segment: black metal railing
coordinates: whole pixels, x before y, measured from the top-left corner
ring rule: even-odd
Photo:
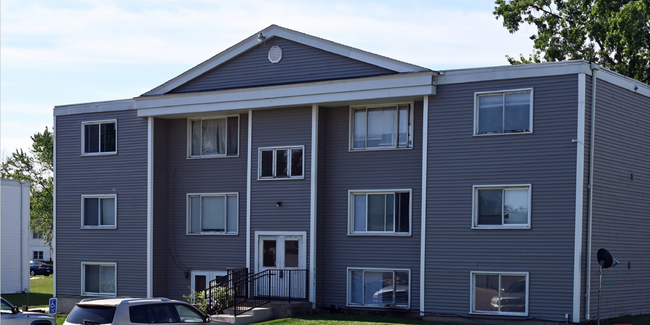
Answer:
[[[208,306],[208,314],[222,313],[225,309],[232,308],[234,316],[239,315],[270,302],[272,300],[279,300],[291,302],[293,300],[308,300],[309,295],[308,286],[308,270],[300,269],[284,270],[272,269],[249,275],[248,270],[244,269],[229,269],[226,276],[218,277],[211,281],[205,295]]]

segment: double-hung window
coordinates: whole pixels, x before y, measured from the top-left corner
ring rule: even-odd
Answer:
[[[351,107],[351,119],[350,150],[379,149],[412,148],[413,136],[413,103],[405,103],[403,104],[397,104],[374,106]]]
[[[116,263],[100,263],[82,262],[82,296],[116,296],[116,282],[117,277],[116,270]]]
[[[110,195],[82,195],[82,228],[116,228],[117,195],[112,194]]]
[[[189,149],[188,156],[191,158],[238,156],[239,130],[239,116],[230,116],[226,117],[214,118],[188,119],[189,137]]]
[[[349,192],[349,221],[348,234],[353,235],[410,235],[411,211],[411,190],[405,190],[385,191],[381,190],[363,191],[358,191],[354,190]]]
[[[494,92],[483,92],[475,94],[475,127],[474,134],[479,135],[502,134],[527,133],[532,133],[533,93],[532,89]]]
[[[503,315],[524,316],[528,315],[528,306],[529,278],[527,272],[482,272],[476,271],[471,273],[471,313],[482,314],[496,314]]]
[[[409,308],[410,300],[410,270],[406,269],[397,270],[391,269],[376,269],[348,268],[348,306],[384,307],[393,308]]]
[[[107,121],[82,122],[82,155],[111,154],[116,153],[117,143],[116,131],[117,127],[116,128],[117,120],[111,120]]]
[[[515,185],[473,186],[474,195],[473,206],[474,206],[473,217],[473,228],[522,228],[526,229],[530,228],[531,220],[531,184]]]
[[[258,179],[302,179],[304,172],[304,146],[298,146],[294,147],[270,148],[259,148],[259,175]]]
[[[238,197],[237,193],[229,193],[225,194],[188,194],[187,205],[188,212],[187,223],[187,234],[237,234],[238,230]]]

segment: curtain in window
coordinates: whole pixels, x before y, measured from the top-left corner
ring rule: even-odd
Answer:
[[[201,141],[202,133],[201,122],[200,120],[196,120],[191,122],[191,132],[192,144],[191,155],[193,156],[197,156],[201,155]]]
[[[100,289],[102,293],[115,293],[116,286],[115,283],[115,266],[102,265],[100,266],[101,280],[101,285]]]
[[[396,107],[390,108],[368,108],[368,118],[367,123],[368,127],[367,136],[367,147],[396,146],[396,141],[394,133],[396,126]]]
[[[478,97],[479,101],[479,118],[478,133],[499,133],[503,131],[503,94],[498,94],[496,95],[483,95]]]
[[[502,213],[503,201],[502,196],[504,192],[500,189],[486,189],[484,190],[478,190],[478,208],[479,212],[478,219],[478,224],[483,225],[502,225]]]
[[[398,129],[398,147],[408,147],[408,127],[409,119],[408,115],[409,107],[408,105],[400,105],[399,108],[398,122],[399,120]]]
[[[202,120],[202,155],[206,155],[225,154],[226,142],[226,119],[210,119],[208,120]]]
[[[528,190],[524,189],[506,189],[504,192],[504,208],[505,212],[504,219],[504,224],[528,224]]]
[[[531,128],[529,127],[530,103],[530,93],[526,92],[527,93],[517,93],[505,94],[504,123],[504,127],[503,125],[504,132],[523,131],[527,131]]]
[[[291,176],[293,177],[302,176],[303,170],[303,150],[301,149],[292,149],[291,152]]]
[[[366,195],[354,195],[354,231],[360,231],[358,232],[366,231]]]
[[[238,203],[237,196],[227,196],[227,233],[237,233],[237,217],[238,209],[237,207]]]
[[[190,197],[190,220],[191,226],[190,224],[191,233],[201,233],[201,220],[200,216],[201,214],[201,210],[200,197]]]
[[[359,109],[354,111],[354,131],[353,148],[366,148],[366,115],[367,113],[365,109]]]
[[[201,217],[202,231],[225,231],[225,197],[211,197],[207,196],[201,198]]]
[[[115,225],[115,198],[100,198],[101,210],[101,225]]]

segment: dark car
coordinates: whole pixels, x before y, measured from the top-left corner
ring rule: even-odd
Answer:
[[[52,266],[44,263],[42,262],[34,261],[30,261],[30,275],[33,276],[38,275],[42,275],[49,276],[53,271]]]

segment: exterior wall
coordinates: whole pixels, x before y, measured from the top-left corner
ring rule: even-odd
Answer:
[[[571,140],[576,138],[578,103],[578,75],[558,76],[446,85],[438,85],[436,96],[430,97],[429,114],[426,250],[426,313],[468,315],[470,308],[470,271],[529,272],[529,317],[563,322],[566,314],[572,314],[574,256],[576,173],[576,145]],[[475,92],[530,88],[534,88],[533,134],[473,136]],[[504,185],[508,184],[532,184],[531,229],[472,229],[472,185]]]
[[[594,172],[593,191],[593,220],[592,249],[589,260],[591,264],[591,312],[594,318],[597,312],[599,269],[596,253],[601,248],[605,248],[617,259],[621,261],[620,265],[604,270],[602,284],[601,318],[606,318],[629,314],[647,313],[650,305],[650,282],[647,277],[650,272],[650,238],[647,231],[650,226],[650,163],[650,98],[641,95],[598,79],[597,84]]]
[[[261,231],[303,231],[308,234],[304,239],[306,258],[306,266],[309,270],[310,191],[312,173],[310,169],[311,159],[311,143],[312,107],[299,107],[297,108],[282,108],[267,110],[254,111],[252,115],[253,131],[252,139],[251,220],[251,269],[257,270],[258,265],[255,252],[255,233]],[[304,146],[304,179],[258,180],[258,164],[259,148],[266,147],[282,147],[285,146]],[[282,207],[275,206],[278,201],[282,201]]]
[[[420,239],[422,164],[422,102],[415,102],[413,149],[349,152],[349,123],[350,107],[321,107],[325,134],[318,140],[325,148],[318,153],[324,164],[320,172],[324,176],[318,181],[324,191],[323,209],[319,214],[321,235],[318,241],[322,243],[323,256],[319,263],[320,267],[318,271],[322,283],[322,297],[318,304],[323,308],[331,305],[346,306],[347,289],[347,267],[367,268],[410,269],[410,310],[419,310]],[[412,189],[411,236],[348,236],[348,190],[370,190],[372,189],[384,190],[397,189]]]
[[[167,282],[168,244],[169,239],[168,236],[168,203],[171,198],[169,192],[169,161],[168,120],[160,119],[154,119],[154,140],[153,167],[154,177],[153,184],[154,188],[153,235],[153,297],[167,297]]]
[[[30,257],[28,254],[30,233],[29,229],[30,213],[30,183],[27,181],[21,181],[5,179],[0,179],[0,197],[1,201],[0,206],[1,209],[0,214],[1,264],[0,292],[3,294],[11,294],[19,292],[30,292],[30,287],[29,263]]]
[[[167,168],[166,175],[156,174],[157,185],[154,195],[156,202],[163,201],[163,209],[169,214],[156,214],[155,218],[166,219],[166,239],[161,239],[166,245],[154,248],[154,256],[166,255],[166,297],[183,300],[182,295],[190,293],[191,277],[184,275],[192,270],[213,271],[224,271],[228,268],[243,268],[245,264],[246,212],[246,186],[247,146],[247,114],[240,114],[239,156],[235,157],[187,159],[187,119],[178,119],[168,120],[166,130],[162,121],[155,126],[160,126],[156,132],[156,148],[162,147],[165,140],[167,144]],[[236,192],[239,196],[238,235],[186,235],[187,217],[187,193],[224,193]],[[154,283],[155,290],[162,290],[163,284]],[[155,231],[159,235],[165,230],[162,226]],[[159,167],[164,168],[165,162],[161,162]],[[166,158],[161,152],[161,160]]]
[[[319,107],[318,118],[318,143],[317,198],[317,215],[316,232],[317,232],[316,243],[316,306],[324,306],[324,293],[326,289],[324,273],[325,265],[324,261],[325,257],[325,242],[324,238],[325,234],[326,214],[327,205],[325,202],[325,197],[326,189],[325,185],[326,175],[325,170],[326,166],[325,159],[325,144],[327,143],[326,132],[327,123],[326,114],[328,108],[324,107]]]
[[[265,43],[252,49],[171,91],[169,93],[177,93],[276,85],[327,80],[363,77],[395,73],[396,72],[355,60],[278,37],[274,37]],[[268,51],[273,46],[280,46],[283,52],[282,60],[276,64],[272,64],[268,59]]]
[[[81,262],[117,262],[117,296],[146,296],[147,260],[147,120],[136,116],[136,110],[120,111],[60,116],[56,118],[55,133],[57,146],[56,151],[56,228],[57,239],[56,284],[58,297],[79,297],[81,293]],[[109,155],[81,156],[81,138],[82,122],[102,120],[117,119],[117,154]],[[117,194],[116,229],[81,229],[81,194]]]

